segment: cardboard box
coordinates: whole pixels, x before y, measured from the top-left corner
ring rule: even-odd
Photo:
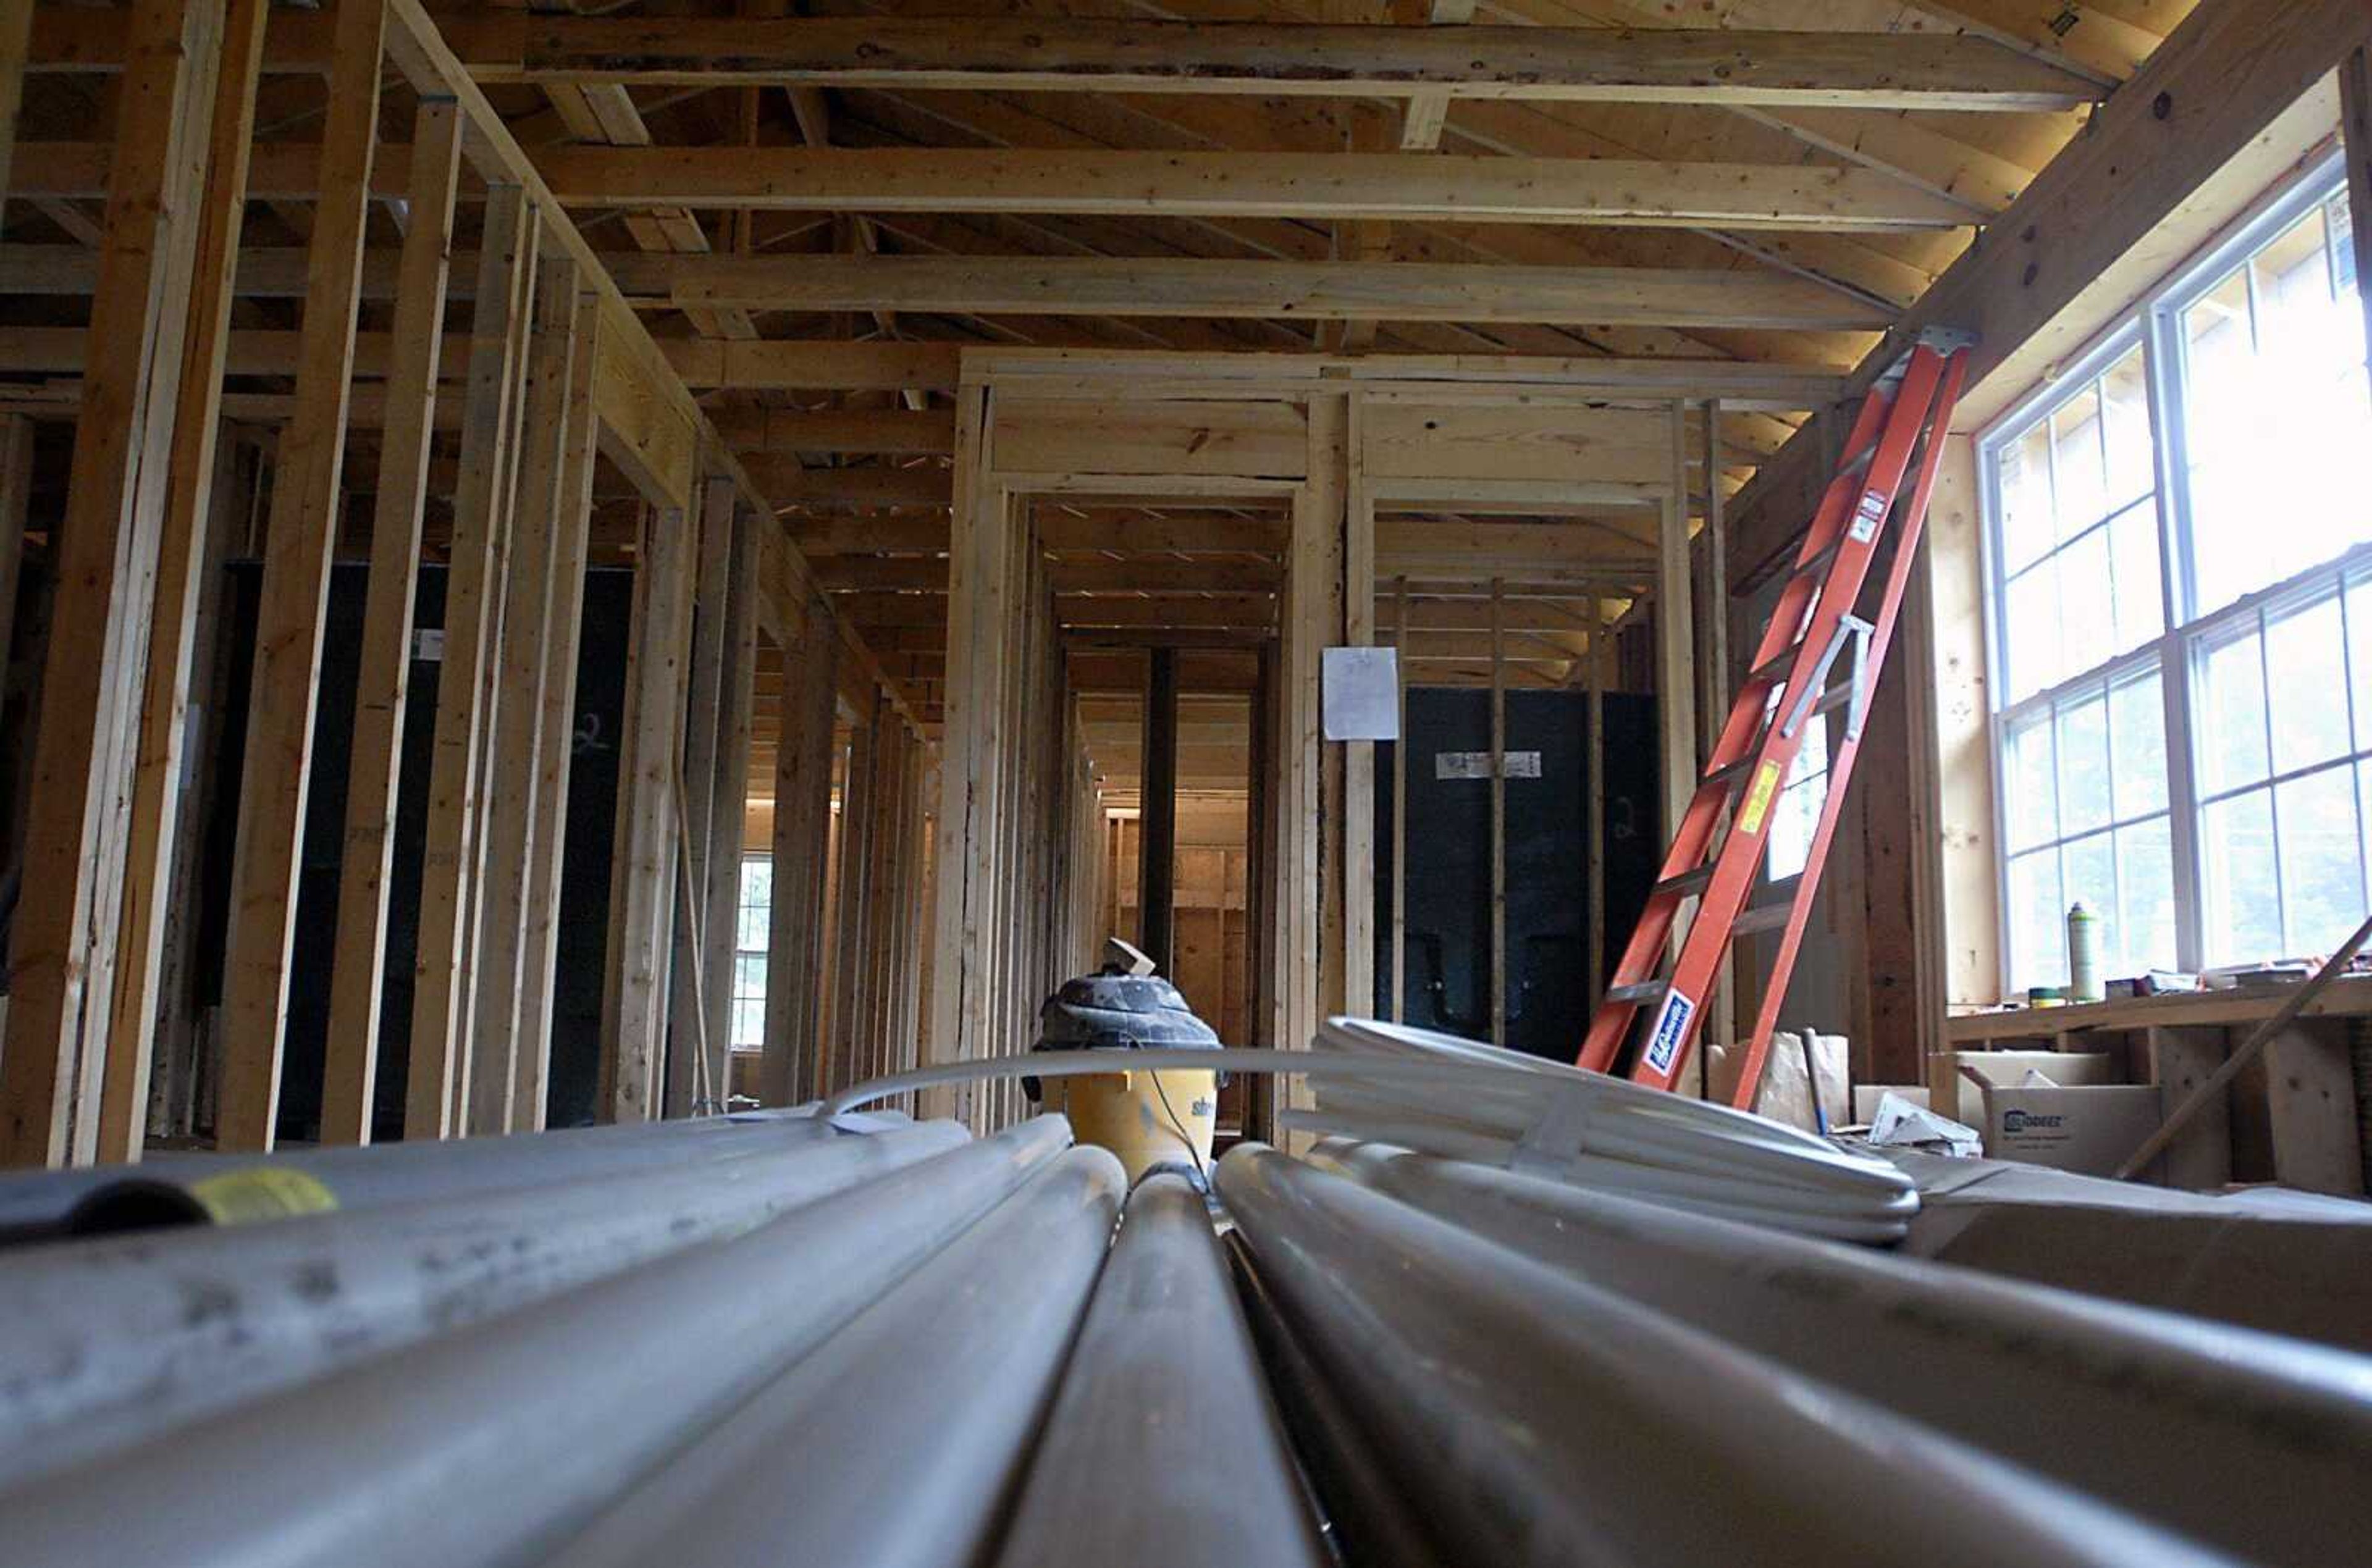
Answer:
[[[1808,1131],[1817,1131],[1802,1035],[1784,1030],[1774,1032],[1753,1108],[1757,1114]],[[1847,1040],[1844,1036],[1815,1034],[1811,1038],[1819,1075],[1820,1106],[1832,1127],[1843,1125],[1850,1103]],[[1713,1045],[1706,1047],[1707,1097],[1718,1103],[1730,1103],[1744,1053]],[[1678,1090],[1694,1097],[1698,1085],[1693,1060],[1683,1073]]]
[[[1878,1150],[1917,1182],[1922,1203],[1901,1249],[1905,1253],[2058,1287],[2331,1343],[2356,1352],[2372,1352],[2372,1204],[2271,1191],[2210,1197],[1989,1159],[1947,1158],[1907,1150]]]
[[[2096,1176],[2111,1176],[2159,1125],[2163,1117],[2162,1094],[2156,1086],[2112,1086],[1983,1088],[1983,1117],[1978,1123],[1987,1156]]]
[[[1930,1090],[1924,1085],[1855,1085],[1853,1089],[1853,1124],[1866,1126],[1875,1120],[1878,1104],[1883,1096],[1890,1092],[1922,1109],[1929,1109],[1931,1105]]]
[[[1963,1064],[1997,1087],[2016,1087],[2030,1071],[2039,1071],[2062,1086],[2109,1085],[2120,1081],[2113,1059],[2106,1053],[2082,1053],[2044,1051],[1941,1051],[1929,1059],[1930,1108],[1981,1131],[1984,1128],[1984,1112],[1980,1087],[1958,1071]]]

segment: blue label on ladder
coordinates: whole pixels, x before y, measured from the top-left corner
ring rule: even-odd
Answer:
[[[1689,1023],[1696,1007],[1695,1002],[1676,990],[1669,993],[1657,1018],[1644,1055],[1645,1064],[1658,1074],[1669,1074],[1673,1069]]]
[[[1872,490],[1866,492],[1856,509],[1855,519],[1849,529],[1850,537],[1856,542],[1868,542],[1874,536],[1889,510],[1889,501],[1882,492]]]

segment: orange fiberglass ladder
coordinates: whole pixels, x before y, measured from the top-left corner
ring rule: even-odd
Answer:
[[[1627,1061],[1631,1079],[1667,1089],[1679,1079],[1699,1031],[1701,1007],[1736,936],[1784,923],[1785,930],[1732,1100],[1750,1109],[1857,752],[1867,702],[1890,643],[1968,358],[1967,335],[1930,331],[1869,390],[1773,610],[1752,662],[1576,1061],[1585,1069],[1615,1073]],[[1843,738],[1830,759],[1826,796],[1803,871],[1789,900],[1748,912],[1745,905],[1763,859],[1775,801],[1812,721],[1842,704],[1847,712]],[[1889,530],[1895,548],[1874,622],[1855,613],[1868,570]],[[1669,965],[1672,931],[1692,899],[1697,909]],[[1829,679],[1841,658],[1850,658],[1850,676],[1833,688]],[[1916,455],[1919,462],[1909,496],[1896,500]],[[1634,1023],[1653,1005],[1649,1026],[1634,1043]]]

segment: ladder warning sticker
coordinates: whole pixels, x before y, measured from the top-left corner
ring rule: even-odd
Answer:
[[[1776,759],[1768,759],[1760,765],[1752,780],[1737,820],[1738,830],[1751,836],[1761,830],[1776,790],[1780,775],[1780,768]]]
[[[1883,492],[1871,490],[1865,493],[1857,507],[1849,533],[1854,541],[1866,543],[1873,538],[1889,508],[1889,499]]]
[[[1694,1001],[1676,990],[1669,994],[1658,1016],[1644,1054],[1644,1063],[1658,1074],[1668,1074],[1672,1071],[1690,1021],[1696,1007]]]

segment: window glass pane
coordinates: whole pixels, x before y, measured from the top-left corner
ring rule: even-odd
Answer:
[[[2354,745],[2356,749],[2372,749],[2372,578],[2359,578],[2347,584],[2344,598],[2351,705],[2353,714]]]
[[[2187,351],[2183,384],[2184,437],[2189,455],[2195,577],[2203,610],[2326,561],[2372,536],[2372,504],[2353,472],[2372,426],[2372,397],[2364,370],[2362,318],[2351,294],[2339,285],[2331,258],[2348,243],[2329,231],[2320,206],[2267,242],[2248,263],[2181,313]]]
[[[2046,562],[2008,583],[2005,633],[2005,662],[2014,702],[2052,684],[2064,667],[2061,658],[2056,567]]]
[[[2070,539],[2099,519],[2107,511],[2107,492],[2098,385],[2079,390],[2051,416],[2057,534],[2061,540]]]
[[[2052,563],[2058,575],[2062,622],[2062,667],[2046,678],[2045,686],[2107,661],[2116,650],[2109,568],[2109,529],[2099,528],[2063,548]]]
[[[2276,774],[2337,758],[2349,750],[2350,738],[2344,694],[2347,688],[2339,601],[2335,593],[2328,593],[2302,607],[2268,614],[2265,634],[2266,682],[2271,702],[2272,767]]]
[[[2129,819],[2166,808],[2168,798],[2167,763],[2165,748],[2163,697],[2159,674],[2154,669],[2111,687],[2109,699],[2113,770],[2113,814],[2120,819]]]
[[[2055,540],[2049,465],[2049,433],[2047,422],[2039,422],[2026,436],[2000,449],[1996,471],[2000,498],[2005,574],[2013,575],[2046,553]]]
[[[2286,956],[2325,953],[2345,938],[2363,919],[2364,910],[2356,794],[2351,768],[2329,769],[2276,787]]]
[[[2060,985],[2065,982],[2064,907],[2060,899],[2057,851],[2047,849],[2013,858],[2009,865],[2009,916],[2013,984],[2021,990],[2037,985]]]
[[[2064,833],[2078,833],[2106,825],[2110,816],[2108,710],[2105,697],[2096,697],[2061,708],[2057,727],[2060,830]]]
[[[2263,960],[2284,956],[2274,862],[2271,792],[2259,789],[2208,807],[2202,812],[2201,855],[2205,899],[2204,925],[2209,964],[2227,965]]]
[[[737,1049],[761,1049],[764,1042],[764,1003],[761,1000],[738,1000],[733,1004],[731,1045]]]
[[[2111,835],[2103,832],[2070,842],[2062,849],[2062,919],[2067,908],[2080,900],[2104,923],[2106,941],[2101,950],[2103,959],[2115,951],[2118,892]],[[2102,979],[2109,978],[2110,971],[2103,970]]]
[[[2057,836],[2052,719],[2046,709],[2014,722],[2006,736],[2008,764],[2005,771],[2007,786],[2006,818],[2011,846],[2018,850],[2047,842]]]
[[[767,960],[765,954],[741,953],[736,957],[735,995],[763,996],[765,989]]]
[[[2100,385],[2105,445],[2108,497],[2110,505],[2122,505],[2150,493],[2155,487],[2155,458],[2148,410],[2144,352],[2138,344],[2106,372]]]
[[[2202,789],[2211,795],[2264,778],[2268,772],[2264,712],[2264,688],[2260,640],[2253,625],[2245,622],[2218,632],[2202,648],[2195,691],[2197,743]]]
[[[763,950],[769,946],[770,910],[763,902],[754,905],[744,903],[738,912],[736,944],[738,948]]]
[[[740,900],[744,905],[767,906],[771,901],[772,863],[770,856],[750,856],[743,859]]]
[[[2114,605],[2115,652],[2128,652],[2160,635],[2164,629],[2157,516],[2154,500],[2146,499],[2120,514],[2110,525],[2110,590]]]
[[[2104,978],[2140,974],[2152,968],[2173,969],[2177,963],[2177,950],[2173,863],[2169,823],[2162,817],[2117,831],[2116,856],[2120,888],[2117,919],[2110,934],[2116,958],[2112,974]]]

